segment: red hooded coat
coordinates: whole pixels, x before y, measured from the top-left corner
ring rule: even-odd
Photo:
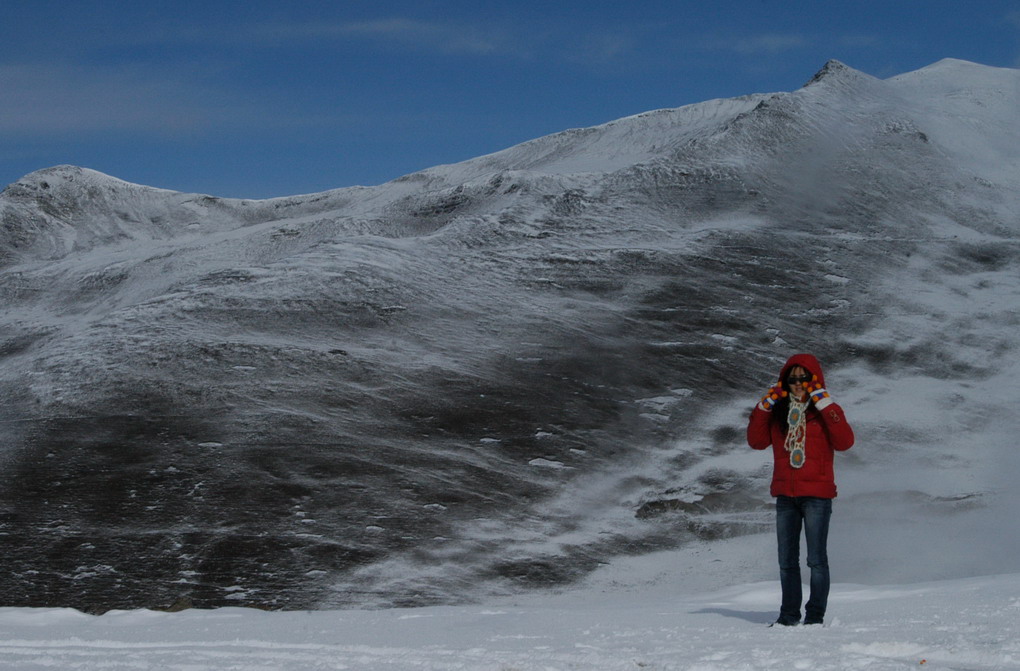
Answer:
[[[848,450],[854,444],[854,435],[841,407],[833,402],[820,410],[812,403],[808,409],[805,444],[806,460],[800,469],[790,466],[790,457],[784,446],[785,434],[777,417],[770,411],[763,410],[756,405],[751,415],[747,431],[747,440],[752,449],[763,450],[772,445],[774,465],[771,496],[835,498],[837,493],[834,477],[833,462],[834,452]],[[817,359],[809,354],[796,354],[787,361],[780,374],[780,380],[785,380],[788,370],[797,365],[817,376],[821,386],[825,386],[823,372]]]

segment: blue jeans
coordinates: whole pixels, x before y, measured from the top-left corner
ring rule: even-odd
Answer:
[[[778,496],[776,502],[778,553],[782,593],[782,601],[779,620],[785,624],[798,623],[801,618],[802,588],[799,556],[801,529],[805,532],[807,551],[807,563],[810,568],[810,597],[805,607],[805,623],[821,623],[825,614],[830,584],[827,550],[827,539],[833,500],[813,497],[794,497]]]

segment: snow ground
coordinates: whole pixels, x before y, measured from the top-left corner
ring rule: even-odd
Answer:
[[[876,671],[910,669],[987,671],[1020,669],[1020,573],[883,587],[835,583],[830,599],[829,622],[823,627],[769,628],[779,599],[777,579],[699,590],[695,586],[716,584],[766,546],[770,550],[751,573],[772,572],[771,536],[757,535],[716,544],[624,560],[598,571],[584,588],[555,595],[534,595],[472,606],[382,610],[271,612],[246,609],[191,610],[173,614],[148,611],[115,611],[96,618],[70,609],[0,609],[0,668],[30,671],[38,669],[285,670],[337,669],[434,670],[478,669],[512,671],[560,669],[730,671],[770,669],[857,670]],[[706,570],[684,570],[692,563]]]

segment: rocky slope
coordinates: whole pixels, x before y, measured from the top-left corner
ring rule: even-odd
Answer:
[[[440,166],[386,184],[257,202],[160,191],[68,165],[32,173],[0,193],[0,428],[3,438],[0,515],[7,569],[0,579],[4,605],[69,605],[97,610],[141,606],[245,604],[277,608],[451,602],[520,588],[564,584],[614,556],[767,528],[766,463],[744,453],[743,416],[791,351],[812,350],[832,369],[831,381],[862,406],[860,436],[939,470],[921,450],[932,436],[885,413],[901,389],[912,388],[935,408],[948,407],[928,390],[947,384],[1002,436],[1016,428],[977,387],[1011,370],[998,363],[1014,353],[1020,220],[1020,72],[947,61],[883,81],[831,61],[800,90],[655,111],[588,129],[570,130],[456,165]],[[992,505],[999,485],[974,462],[962,460],[967,478],[931,481],[903,506]],[[850,457],[845,466],[866,492],[874,460]],[[945,424],[946,445],[973,429],[962,420]],[[903,377],[899,388],[874,383]]]

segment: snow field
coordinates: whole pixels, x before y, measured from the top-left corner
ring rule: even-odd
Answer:
[[[478,606],[364,611],[270,612],[232,608],[171,614],[146,611],[116,611],[97,618],[66,609],[0,609],[0,668],[30,671],[38,669],[293,670],[303,669],[470,670],[517,671],[558,669],[728,671],[782,669],[894,671],[908,669],[975,671],[1020,669],[1020,573],[937,582],[879,587],[836,584],[830,599],[830,622],[823,627],[769,628],[779,597],[777,581],[750,583],[699,594],[677,594],[672,586],[650,585],[601,591],[597,585],[552,597],[536,596]],[[669,562],[669,553],[662,553],[658,561]],[[663,576],[670,567],[660,563]]]

